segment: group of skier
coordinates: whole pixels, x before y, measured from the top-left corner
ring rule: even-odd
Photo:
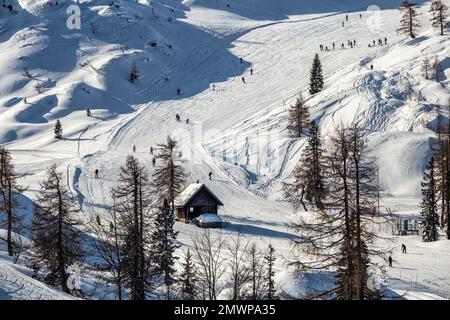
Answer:
[[[369,43],[368,47],[373,47],[377,46],[377,44],[380,46],[387,45],[388,41],[387,37],[385,37],[383,42],[383,39],[379,38],[377,42],[377,40],[373,40],[372,43]]]
[[[401,246],[401,250],[403,254],[406,254],[407,253],[407,249],[405,244],[402,244]],[[391,255],[388,258],[389,267],[393,267],[393,259]]]
[[[181,122],[181,118],[179,114],[177,113],[175,117],[177,122]],[[186,118],[185,122],[187,125],[191,124],[190,119],[188,118]]]
[[[320,51],[327,51],[336,50],[336,44],[337,43],[333,42],[331,47],[325,46],[322,44],[321,43],[319,47]],[[352,48],[354,48],[356,45],[356,40],[348,40],[347,43],[347,47]],[[341,45],[341,49],[345,49],[346,47],[346,46],[343,42]]]

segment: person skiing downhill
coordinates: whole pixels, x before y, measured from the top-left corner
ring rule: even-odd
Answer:
[[[98,179],[99,177],[99,171],[97,168],[95,171],[95,178]]]
[[[96,221],[98,225],[101,225],[101,219],[99,215],[96,216]]]
[[[212,180],[212,177],[213,173],[211,172],[209,172],[209,180]]]
[[[137,146],[133,145],[133,153],[137,152],[136,151],[136,147]]]
[[[152,165],[155,166],[156,162],[156,158],[154,157],[152,160]]]
[[[391,256],[390,255],[388,259],[389,265],[389,267],[392,267],[392,264],[393,260]]]
[[[91,117],[92,114],[90,109],[88,108],[87,107],[86,114],[87,112],[87,117]]]
[[[177,90],[177,95],[181,95],[181,90],[179,87]]]
[[[245,78],[243,76],[241,79],[244,84],[246,83],[245,80]]]
[[[215,84],[212,84],[212,90],[215,91],[215,86],[216,88]]]
[[[186,124],[189,124],[190,122],[188,117],[186,120]]]
[[[253,69],[251,67],[250,72],[250,74],[253,75]]]
[[[404,244],[403,243],[401,249],[402,247],[402,253],[406,254],[407,252],[406,245]]]
[[[176,119],[179,123],[180,122],[180,118],[181,119],[179,115],[180,114],[176,114]]]
[[[153,148],[151,145],[150,150],[150,154],[153,155]]]

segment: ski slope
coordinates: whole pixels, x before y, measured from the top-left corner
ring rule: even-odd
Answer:
[[[70,0],[59,0],[57,6],[48,0],[8,0],[16,10],[14,14],[0,8],[0,90],[0,141],[12,151],[18,170],[27,175],[23,181],[31,187],[26,195],[33,200],[47,166],[54,162],[67,175],[67,184],[82,209],[82,218],[87,221],[97,214],[106,215],[111,200],[109,191],[118,181],[119,168],[135,144],[137,157],[152,171],[150,149],[170,135],[180,141],[189,183],[201,180],[225,203],[220,213],[229,224],[223,233],[230,238],[240,233],[263,247],[271,243],[280,257],[277,262],[279,288],[294,295],[295,288],[288,289],[291,275],[283,258],[292,255],[290,239],[295,236],[287,227],[296,212],[282,199],[281,182],[290,179],[306,141],[292,139],[286,131],[287,109],[300,92],[304,92],[313,118],[317,120],[325,138],[337,124],[358,121],[369,131],[371,153],[379,159],[383,205],[403,214],[417,215],[422,172],[429,157],[439,108],[449,97],[450,57],[449,35],[439,37],[430,28],[427,14],[421,16],[423,27],[418,39],[410,40],[397,33],[399,17],[399,1],[345,1],[233,0],[167,0],[113,1],[120,7],[110,6],[111,0],[86,0],[81,5],[81,30],[68,30],[65,23]],[[387,270],[383,276],[389,289],[403,297],[415,299],[450,296],[448,244],[443,240],[434,251],[414,237],[402,239],[413,253],[404,256],[394,251],[394,256],[404,268]],[[320,53],[326,80],[325,90],[312,98],[307,94],[309,70],[314,55],[322,44],[331,48],[334,41],[337,49]],[[442,60],[441,82],[424,80],[419,69],[425,56]],[[183,252],[191,245],[191,236],[201,231],[197,227],[176,223]],[[61,119],[65,138],[61,142],[53,138],[53,127],[56,119]],[[127,80],[133,64],[137,66],[140,76],[134,85]],[[368,47],[369,42],[387,37],[388,45]],[[421,288],[411,288],[411,280],[415,276],[421,284]],[[348,48],[347,40],[355,40],[357,44],[353,49]],[[1,290],[13,291],[9,285],[0,283]],[[94,179],[94,169],[99,169],[101,179]],[[425,14],[429,4],[419,0]],[[86,107],[94,113],[92,118],[86,116]],[[181,115],[181,123],[175,120],[175,114]],[[350,19],[341,27],[347,13]],[[1,268],[4,275],[13,270]],[[25,68],[32,77],[23,76]],[[42,93],[37,92],[36,85],[41,85]],[[208,179],[208,172],[213,172],[212,181]]]

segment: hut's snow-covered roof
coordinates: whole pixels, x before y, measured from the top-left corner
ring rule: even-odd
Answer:
[[[176,207],[182,207],[186,205],[195,195],[203,189],[204,189],[215,198],[219,205],[223,205],[223,204],[211,191],[205,184],[201,183],[195,183],[191,184],[173,200]]]

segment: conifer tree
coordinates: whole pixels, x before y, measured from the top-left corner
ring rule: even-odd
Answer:
[[[135,63],[133,63],[132,68],[130,74],[129,81],[134,84],[138,78],[139,76],[138,77],[138,72],[137,67]]]
[[[162,274],[164,278],[164,283],[166,287],[166,299],[171,299],[171,287],[176,280],[174,276],[176,271],[174,267],[175,261],[179,258],[175,256],[175,251],[179,246],[176,242],[176,238],[179,233],[174,231],[175,216],[173,210],[171,210],[167,200],[164,200],[164,205],[156,213],[153,223],[153,230],[151,238],[151,257],[155,267],[155,273]]]
[[[310,128],[310,134],[300,166],[304,170],[301,179],[305,187],[305,199],[315,204],[316,207],[323,208],[323,204],[326,196],[325,183],[323,173],[324,169],[322,145],[319,128],[314,120]]]
[[[410,36],[412,38],[416,38],[417,33],[420,26],[420,22],[418,18],[419,14],[418,11],[418,7],[416,3],[412,3],[408,0],[404,0],[401,5],[401,10],[403,11],[403,15],[401,21],[401,26],[398,31]]]
[[[436,187],[435,172],[435,162],[433,156],[429,162],[424,173],[423,182],[421,183],[422,187],[422,191],[421,214],[424,219],[422,222],[422,237],[423,241],[428,242],[437,241],[439,238],[439,234],[438,230],[439,224],[439,217],[437,211]]]
[[[319,129],[315,121],[312,121],[310,125],[310,135],[308,139],[307,145],[302,156],[293,173],[294,178],[294,182],[290,184],[286,183],[283,186],[286,198],[297,210],[301,202],[306,210],[306,208],[303,202],[303,195],[307,201],[312,202],[317,208],[323,208],[323,205],[326,194],[325,182],[323,173],[324,169],[324,163],[322,145]]]
[[[315,94],[323,90],[324,85],[323,74],[322,65],[318,54],[316,54],[314,58],[312,67],[310,73],[310,90],[309,90],[311,94]]]
[[[300,138],[302,135],[304,130],[309,127],[309,107],[305,104],[302,93],[295,101],[295,103],[290,107],[289,112],[289,119],[288,130],[297,137]]]
[[[254,242],[249,248],[247,254],[249,258],[248,263],[249,264],[248,268],[250,271],[250,277],[249,281],[251,286],[251,290],[250,299],[253,300],[259,300],[263,298],[264,288],[264,266],[263,255],[257,247]]]
[[[276,295],[275,282],[274,278],[275,274],[274,269],[274,264],[276,259],[274,255],[275,250],[274,249],[271,244],[270,246],[269,244],[267,252],[264,258],[264,259],[266,266],[266,273],[264,278],[265,280],[265,299],[268,300],[274,300],[277,298]]]
[[[5,213],[6,217],[7,243],[8,255],[12,257],[20,251],[17,244],[13,239],[13,233],[19,234],[22,228],[22,217],[17,213],[17,209],[21,208],[18,198],[26,189],[19,184],[20,175],[16,173],[10,152],[6,149],[0,146],[0,213]]]
[[[62,138],[62,135],[63,131],[61,123],[59,119],[56,122],[54,129],[55,137],[55,138],[60,139]]]
[[[425,58],[422,63],[422,68],[421,66],[422,73],[425,79],[430,79],[430,70],[431,66],[430,65],[430,60],[429,62],[428,58]]]
[[[192,253],[188,250],[185,257],[184,261],[182,264],[183,270],[179,277],[179,281],[181,288],[180,287],[181,295],[182,299],[189,300],[196,300],[198,293],[198,282],[197,273],[198,271],[193,260]]]
[[[158,195],[159,201],[166,199],[171,206],[172,215],[174,212],[174,201],[176,196],[181,192],[185,182],[186,175],[181,164],[180,153],[178,150],[178,145],[177,141],[168,136],[166,144],[159,144],[158,146],[161,151],[156,157],[158,164],[158,166],[153,174],[153,190]]]
[[[124,261],[126,256],[124,239],[125,239],[123,231],[119,227],[119,221],[121,221],[121,217],[118,217],[116,211],[116,205],[113,203],[109,224],[100,224],[95,221],[91,221],[91,232],[96,236],[92,238],[94,252],[97,254],[98,258],[95,263],[94,267],[97,272],[97,277],[102,283],[115,286],[118,300],[122,300],[124,296],[125,282],[125,265]]]
[[[433,1],[430,8],[430,11],[432,15],[431,23],[432,21],[432,27],[437,30],[439,30],[441,35],[444,35],[444,31],[447,24],[448,12],[448,6],[440,0],[436,1]]]
[[[150,232],[151,222],[149,216],[150,206],[152,199],[152,195],[150,191],[148,173],[138,160],[132,156],[128,156],[125,164],[121,167],[120,172],[119,184],[112,191],[112,196],[114,200],[118,218],[117,227],[120,230],[123,243],[122,249],[124,253],[123,262],[123,280],[125,284],[130,290],[130,300],[142,300],[146,299],[146,295],[151,291],[153,283],[153,269],[150,258],[150,242],[151,244]]]
[[[65,293],[71,293],[68,284],[68,276],[67,269],[73,264],[80,261],[84,255],[81,244],[81,236],[80,231],[76,228],[82,224],[74,215],[79,211],[75,202],[64,184],[65,180],[62,173],[58,172],[54,164],[47,169],[46,178],[41,184],[41,191],[38,195],[34,211],[34,216],[31,227],[32,234],[34,254],[30,259],[33,269],[37,271],[41,270],[44,274],[45,281],[54,285],[58,285]]]
[[[306,216],[301,215],[298,222],[292,223],[292,229],[302,236],[294,241],[294,246],[308,257],[312,256],[315,259],[298,258],[289,263],[300,271],[306,269],[332,269],[336,270],[335,286],[326,291],[320,293],[321,297],[331,296],[341,300],[362,299],[371,298],[377,296],[377,292],[368,288],[370,257],[375,256],[382,256],[383,252],[374,248],[373,243],[379,236],[373,232],[373,224],[379,223],[374,219],[382,219],[382,217],[375,218],[373,214],[376,197],[375,176],[373,160],[367,154],[364,132],[355,124],[349,127],[338,126],[330,138],[330,147],[326,156],[327,162],[325,169],[327,195],[323,210],[316,208],[313,213]]]

